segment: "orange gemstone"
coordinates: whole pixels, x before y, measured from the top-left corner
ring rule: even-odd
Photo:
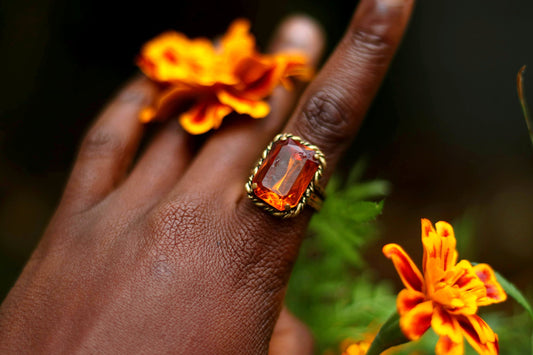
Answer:
[[[297,205],[312,179],[319,166],[318,160],[314,158],[315,151],[288,137],[286,140],[281,140],[275,143],[273,147],[253,178],[252,183],[257,185],[253,191],[256,196],[276,209],[282,211],[288,206],[292,208]]]

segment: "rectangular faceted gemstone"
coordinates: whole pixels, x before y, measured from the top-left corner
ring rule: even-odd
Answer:
[[[290,138],[276,142],[255,175],[252,181],[253,186],[255,187],[253,191],[256,196],[278,210],[282,211],[286,209],[286,206],[292,208],[297,205],[312,179],[319,166],[318,160],[314,157],[315,151]]]

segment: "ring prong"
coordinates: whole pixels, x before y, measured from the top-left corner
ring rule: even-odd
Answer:
[[[252,183],[251,187],[253,190],[257,189],[258,186],[257,183]]]
[[[290,210],[290,205],[289,204],[285,204],[284,208],[286,212],[287,211]]]
[[[317,153],[315,153],[313,157],[315,158],[313,159],[319,160],[320,158],[319,154]]]

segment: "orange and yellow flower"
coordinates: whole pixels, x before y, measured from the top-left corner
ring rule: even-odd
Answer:
[[[141,121],[148,122],[157,119],[164,119],[180,111],[179,120],[184,129],[192,134],[200,134],[219,127],[224,117],[233,112],[250,116],[254,118],[264,118],[270,111],[269,105],[265,100],[279,84],[291,89],[291,77],[309,81],[312,75],[312,70],[305,55],[297,52],[266,55],[257,52],[255,48],[255,39],[249,32],[250,25],[248,21],[240,19],[233,22],[217,46],[207,39],[190,39],[180,33],[172,31],[164,33],[144,45],[137,60],[138,65],[148,78],[161,84],[162,91],[153,105],[142,110],[140,117]]]
[[[366,355],[367,352],[372,342],[371,340],[364,340],[356,342],[350,344],[345,350],[342,354],[343,355]]]
[[[406,288],[399,293],[397,299],[397,307],[400,318],[400,326],[404,334],[411,340],[419,339],[431,326],[440,337],[436,347],[436,354],[463,354],[464,350],[463,339],[464,337],[479,354],[499,354],[499,349],[497,336],[483,319],[476,315],[478,307],[505,301],[507,297],[490,266],[486,264],[473,265],[466,260],[457,261],[456,241],[452,227],[447,222],[437,222],[434,228],[429,220],[422,218],[423,272],[422,274],[412,260],[398,244],[386,244],[383,249],[384,255],[391,259]]]
[[[366,355],[372,344],[377,334],[377,331],[371,331],[363,335],[363,339],[356,341],[349,338],[344,340],[340,345],[341,349],[342,355]],[[381,352],[380,355],[391,355],[396,353],[399,347],[394,347]]]

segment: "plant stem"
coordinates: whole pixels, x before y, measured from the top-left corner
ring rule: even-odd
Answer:
[[[517,89],[518,95],[524,116],[527,126],[532,144],[533,144],[533,126],[530,115],[528,106],[525,98],[525,94],[523,82],[523,75],[526,68],[525,64],[519,71],[517,75]]]
[[[399,322],[400,316],[395,312],[381,327],[378,333],[372,343],[366,355],[378,355],[390,347],[402,344],[410,341],[405,337],[400,328]]]

